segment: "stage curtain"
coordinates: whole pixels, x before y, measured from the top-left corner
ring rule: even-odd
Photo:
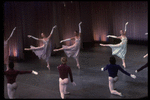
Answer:
[[[144,34],[148,32],[148,1],[85,1],[61,1],[57,2],[53,1],[33,1],[27,2],[23,1],[19,2],[15,1],[7,1],[3,3],[4,35],[4,41],[8,38],[13,28],[17,27],[12,37],[9,41],[9,55],[13,57],[17,57],[23,60],[24,56],[24,48],[30,47],[30,45],[38,46],[42,44],[40,42],[27,37],[28,34],[32,35],[36,37],[41,38],[41,32],[48,36],[53,26],[57,24],[57,27],[53,34],[51,38],[52,44],[52,48],[58,48],[62,46],[59,42],[63,39],[69,38],[74,36],[74,31],[78,29],[78,24],[81,20],[83,22],[82,26],[82,33],[81,37],[82,42],[106,41],[109,38],[105,37],[109,34],[119,35],[120,28],[124,30],[124,24],[128,21],[129,23],[127,27],[127,35],[128,39],[141,41],[142,40],[148,40],[148,37]],[[69,45],[73,44],[75,41],[69,41],[63,44]]]
[[[94,41],[107,41],[106,35],[111,34],[118,35],[116,36],[120,35],[119,31],[122,29],[123,31],[126,22],[130,22],[129,23],[127,27],[127,35],[128,39],[141,41],[142,40],[147,40],[147,36],[144,34],[148,32],[148,2],[146,1],[98,1],[96,2],[91,2],[92,4],[92,17],[93,33]]]

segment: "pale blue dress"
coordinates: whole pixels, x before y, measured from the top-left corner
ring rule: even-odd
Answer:
[[[112,48],[112,55],[115,55],[121,58],[121,59],[125,59],[125,57],[127,50],[127,38],[126,37],[122,37],[121,42],[118,44],[114,44],[113,46],[113,44],[109,46]]]
[[[40,60],[41,58],[47,62],[49,62],[49,61],[51,54],[51,50],[52,46],[51,48],[51,42],[48,40],[50,39],[46,40],[48,41],[42,40],[43,44],[45,45],[40,48],[31,50],[35,53],[36,57],[37,55]],[[35,46],[30,46],[32,48]]]
[[[63,48],[65,53],[67,56],[68,57],[73,57],[75,59],[79,57],[80,45],[80,37],[79,39],[75,39],[75,43],[74,44],[70,46],[62,45],[62,49]]]

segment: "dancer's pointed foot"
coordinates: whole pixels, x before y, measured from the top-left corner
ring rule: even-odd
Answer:
[[[47,67],[50,71],[50,66],[48,65],[47,66]]]
[[[104,44],[100,44],[100,46],[106,46]]]
[[[30,50],[30,48],[24,48],[24,50]]]
[[[80,65],[78,63],[77,65],[78,69],[80,69]]]

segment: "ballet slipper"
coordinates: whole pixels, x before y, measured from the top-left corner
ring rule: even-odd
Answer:
[[[48,65],[47,66],[47,67],[50,71],[50,66]]]
[[[78,63],[77,65],[78,69],[80,69],[80,65]]]

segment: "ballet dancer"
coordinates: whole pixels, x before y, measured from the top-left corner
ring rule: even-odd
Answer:
[[[139,72],[147,67],[148,67],[148,61],[146,64],[139,68],[140,69],[135,70],[135,73]],[[147,54],[142,57],[145,58],[148,56],[148,52]],[[145,33],[145,35],[148,35],[148,33]]]
[[[4,64],[6,64],[6,67],[8,71],[9,58],[9,47],[8,42],[12,36],[16,28],[16,26],[12,31],[9,37],[6,41],[4,39]]]
[[[42,39],[37,38],[31,35],[28,35],[29,38],[34,38],[32,39],[38,40],[43,42],[43,45],[38,47],[35,47],[31,45],[30,48],[26,48],[23,50],[32,50],[35,54],[35,55],[39,57],[40,60],[41,58],[45,60],[46,60],[47,64],[47,68],[50,70],[49,60],[51,55],[51,43],[49,43],[49,41],[54,30],[57,26],[55,24],[55,27],[54,25],[51,31],[51,32],[48,37],[45,37],[44,33],[41,33],[41,35]]]
[[[61,57],[61,60],[62,64],[57,67],[57,68],[59,72],[59,89],[61,98],[64,99],[64,96],[68,94],[69,94],[71,93],[66,91],[68,83],[69,83],[68,74],[70,75],[70,79],[73,86],[76,86],[76,84],[73,80],[72,72],[70,67],[66,65],[67,61],[67,58],[65,57]]]
[[[17,88],[16,77],[17,79],[18,74],[22,74],[31,73],[37,75],[38,75],[38,72],[34,71],[35,70],[29,71],[23,71],[15,70],[14,67],[14,63],[12,62],[10,62],[9,65],[8,69],[9,68],[7,71],[4,71],[4,75],[6,75],[7,81],[7,90],[9,99],[14,99],[15,92]]]
[[[127,51],[127,40],[126,33],[128,22],[126,22],[125,26],[125,30],[123,33],[123,30],[120,30],[120,32],[121,36],[117,36],[119,37],[113,35],[109,35],[106,37],[109,37],[121,39],[121,42],[118,44],[99,44],[102,46],[108,46],[112,48],[112,55],[116,55],[120,58],[122,59],[123,64],[121,64],[125,67],[123,68],[126,68],[125,60],[125,56]]]
[[[123,95],[119,92],[115,90],[115,84],[118,80],[118,76],[117,75],[119,69],[122,73],[123,73],[135,79],[137,77],[135,75],[131,74],[130,74],[126,71],[121,68],[119,64],[118,66],[116,63],[116,60],[114,56],[111,56],[109,60],[110,64],[108,64],[105,68],[101,68],[101,72],[102,71],[108,70],[109,75],[108,79],[109,83],[109,89],[111,94],[113,94],[121,96]]]
[[[58,49],[54,49],[53,51],[57,51],[64,50],[64,51],[67,56],[68,57],[72,57],[76,60],[78,69],[80,69],[79,58],[80,44],[80,42],[81,38],[80,40],[81,36],[81,26],[82,22],[81,22],[78,24],[79,28],[79,33],[76,31],[74,31],[75,37],[70,38],[63,40],[60,41],[60,43],[67,41],[69,41],[75,39],[75,43],[74,44],[70,46],[62,45],[62,48]]]

